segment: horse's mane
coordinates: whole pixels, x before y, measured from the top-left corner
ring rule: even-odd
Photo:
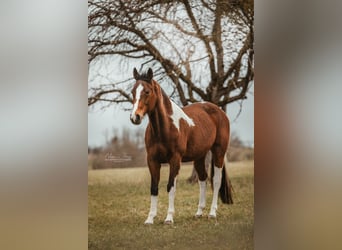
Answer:
[[[170,101],[168,102],[164,102],[164,104],[168,111],[171,110],[171,102],[170,104],[171,99],[169,97],[163,89],[161,86],[160,88],[162,96],[162,98],[168,99]]]

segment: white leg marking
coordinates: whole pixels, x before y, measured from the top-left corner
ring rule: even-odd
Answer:
[[[199,181],[199,191],[200,189],[199,196],[199,200],[198,209],[195,216],[198,217],[202,216],[203,212],[204,207],[205,209],[206,201],[206,181]]]
[[[153,224],[153,220],[154,218],[157,214],[157,210],[158,196],[153,196],[152,194],[151,198],[150,213],[149,211],[148,217],[145,222],[145,224]]]
[[[131,115],[131,117],[134,121],[135,119],[135,115],[136,117],[135,113],[138,107],[140,99],[141,93],[143,91],[144,87],[143,88],[142,84],[139,84],[139,85],[136,90],[136,98],[135,98],[136,100],[133,106],[133,109]]]
[[[214,172],[213,183],[214,189],[213,194],[213,198],[209,215],[209,217],[216,217],[217,204],[218,200],[218,195],[219,189],[221,185],[222,172],[222,168],[217,168],[219,167],[214,166]]]
[[[168,224],[173,223],[173,215],[175,211],[174,204],[175,195],[176,189],[176,181],[177,177],[175,177],[174,180],[174,185],[171,189],[169,193],[169,205],[166,220],[165,218],[165,223]]]

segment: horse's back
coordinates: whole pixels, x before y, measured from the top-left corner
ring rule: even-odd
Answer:
[[[228,129],[229,131],[229,122],[228,118],[222,109],[221,109],[216,105],[209,102],[202,102],[198,103],[195,103],[191,105],[184,107],[183,110],[188,116],[194,120],[196,125],[196,120],[201,123],[203,122],[205,123],[210,117],[210,119],[217,129],[217,127],[223,127],[223,129]]]

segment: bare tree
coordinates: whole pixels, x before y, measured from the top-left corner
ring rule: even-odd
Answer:
[[[153,68],[158,81],[171,86],[173,90],[170,95],[184,106],[201,100],[213,102],[225,110],[228,103],[244,99],[254,78],[254,5],[253,0],[180,0],[176,1],[164,0],[130,0],[118,0],[114,1],[104,0],[88,0],[88,7],[88,48],[89,67],[92,68],[104,58],[129,62],[141,61],[143,65],[147,65]],[[89,88],[88,106],[100,101],[107,103],[120,103],[131,102],[130,90],[131,85],[121,81],[114,81]]]
[[[122,62],[141,62],[142,66],[147,65],[153,69],[157,81],[168,87],[171,97],[185,106],[202,100],[214,103],[226,111],[226,104],[245,99],[249,88],[254,81],[254,0],[178,0],[174,1],[166,0],[117,0],[113,1],[105,0],[88,0],[88,52],[89,68],[102,67],[104,59],[115,60]],[[130,92],[133,83],[132,78],[120,81],[116,80],[112,81],[106,78],[106,82],[95,87],[89,87],[88,106],[98,102],[107,103],[132,103]],[[194,170],[190,182],[196,181],[196,175]],[[93,80],[98,82],[99,78]]]

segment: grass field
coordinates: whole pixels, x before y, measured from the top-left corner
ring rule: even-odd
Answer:
[[[166,216],[168,205],[168,195],[166,189],[168,174],[168,167],[162,167],[159,191],[158,213],[152,225],[143,225],[149,211],[150,201],[150,178],[148,168],[93,170],[88,171],[88,249],[112,249],[234,249],[253,249],[254,201],[254,161],[230,163],[228,170],[234,189],[234,205],[223,205],[220,200],[218,204],[217,219],[208,219],[207,215],[210,208],[212,193],[211,189],[207,188],[207,205],[202,218],[195,218],[194,215],[197,209],[199,190],[198,185],[191,185],[186,182],[186,178],[191,175],[192,165],[182,165],[177,182],[177,188],[175,202],[174,225],[164,225],[163,222]]]

